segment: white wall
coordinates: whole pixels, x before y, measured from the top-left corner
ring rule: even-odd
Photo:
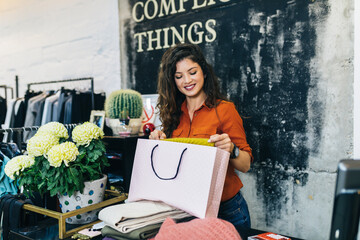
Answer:
[[[355,20],[354,21],[355,25],[354,50],[354,106],[354,157],[358,159],[360,159],[360,3],[359,1],[355,1],[355,11],[354,16]]]
[[[117,0],[64,0],[60,1],[52,0],[0,0],[0,85],[6,84],[15,87],[15,75],[19,75],[19,96],[23,96],[26,89],[26,83],[85,77],[94,77],[94,85],[95,91],[104,91],[108,94],[112,91],[120,88],[120,61],[119,38],[118,4]],[[86,88],[90,86],[88,81],[77,83],[68,83],[63,85],[72,88]],[[33,89],[58,89],[58,86],[40,85],[31,87]]]

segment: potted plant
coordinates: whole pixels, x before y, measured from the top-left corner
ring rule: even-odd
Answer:
[[[105,146],[101,139],[104,135],[103,131],[93,123],[87,122],[77,126],[72,131],[72,141],[69,140],[68,132],[63,124],[56,122],[51,122],[39,128],[36,134],[28,141],[27,148],[27,155],[23,155],[17,156],[10,160],[5,167],[5,173],[19,184],[19,186],[24,188],[24,193],[28,195],[38,191],[41,195],[49,191],[51,197],[57,195],[63,212],[74,210],[103,200],[107,177],[103,173],[104,168],[109,165],[108,161],[105,155]],[[89,213],[82,216],[81,215],[67,219],[67,223],[82,223],[91,222],[96,219],[96,213]],[[93,183],[97,184],[91,192],[85,188]],[[77,201],[76,206],[71,205],[71,199]],[[91,200],[84,202],[83,199],[90,196]],[[100,193],[95,201],[95,192]],[[81,202],[85,204],[82,206],[77,204]]]
[[[141,118],[143,111],[143,106],[142,97],[140,93],[134,90],[128,89],[121,89],[112,92],[107,98],[105,102],[105,111],[107,118],[107,125],[113,130],[113,134],[117,134],[123,131],[120,129],[123,129],[129,133],[134,134],[138,133],[141,126]]]

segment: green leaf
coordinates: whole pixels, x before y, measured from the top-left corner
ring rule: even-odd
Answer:
[[[91,144],[88,146],[88,150],[93,150],[94,146],[94,144]]]
[[[60,170],[56,172],[54,177],[56,178],[54,179],[58,179],[60,176],[60,174],[64,171],[60,171],[63,169],[58,169]]]
[[[50,190],[50,195],[51,197],[55,196],[58,192],[61,192],[56,188],[54,188]]]
[[[88,159],[92,159],[94,157],[94,153],[93,152],[89,152],[87,156],[88,156]]]
[[[86,155],[86,152],[83,152],[79,154],[77,158],[79,160],[83,159]]]
[[[66,178],[67,183],[70,184],[74,183],[74,181],[72,177],[67,177],[69,178]]]
[[[54,188],[57,184],[56,182],[49,182],[48,187],[48,189],[50,189]]]
[[[68,176],[74,179],[76,179],[79,175],[79,171],[75,168],[70,168],[69,170],[70,176]]]

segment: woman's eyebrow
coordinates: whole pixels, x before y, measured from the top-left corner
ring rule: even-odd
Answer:
[[[195,66],[187,70],[190,71],[195,68],[198,68]]]
[[[194,68],[198,68],[195,66],[193,67],[192,67],[186,71],[190,71],[194,69]],[[175,72],[175,74],[181,74],[183,72]]]

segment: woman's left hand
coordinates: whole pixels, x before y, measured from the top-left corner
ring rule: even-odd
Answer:
[[[217,147],[224,150],[229,152],[230,153],[231,153],[233,149],[233,145],[229,136],[227,133],[222,133],[224,134],[217,134],[210,136],[209,142],[211,142],[215,143],[215,147]]]
[[[243,151],[239,150],[239,154],[238,158],[230,159],[230,163],[234,166],[234,168],[244,173],[248,171],[250,169],[251,159],[251,158],[248,152]],[[233,150],[234,146],[228,134],[224,133],[225,134],[217,134],[210,136],[209,142],[214,142],[216,147],[217,147],[224,150],[229,152],[231,154]]]

